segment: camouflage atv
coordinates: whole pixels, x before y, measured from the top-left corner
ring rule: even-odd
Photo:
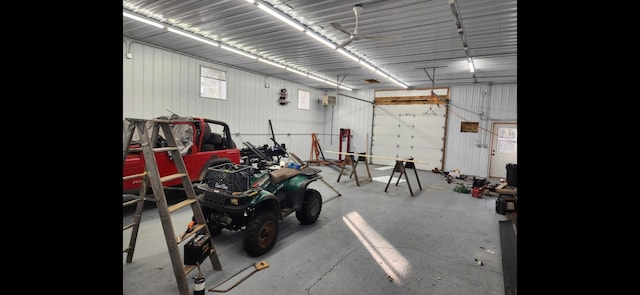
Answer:
[[[270,251],[277,241],[280,221],[293,212],[300,223],[306,225],[315,223],[318,218],[322,208],[322,195],[316,190],[308,187],[310,183],[322,178],[320,174],[321,170],[305,166],[301,167],[259,170],[251,166],[228,163],[210,167],[204,180],[195,186],[199,194],[199,202],[205,217],[210,232],[213,236],[220,234],[223,229],[236,231],[240,230],[244,231],[243,242],[245,251],[252,257],[260,256]]]

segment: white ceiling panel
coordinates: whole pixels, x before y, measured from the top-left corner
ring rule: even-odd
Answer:
[[[335,44],[341,44],[350,38],[331,24],[337,23],[347,30],[353,31],[356,23],[353,6],[361,6],[358,20],[359,34],[390,37],[385,40],[359,39],[344,47],[354,55],[385,71],[407,85],[410,89],[478,83],[517,83],[517,1],[513,0],[355,0],[257,0],[262,4],[270,6],[293,18],[308,30],[313,30]],[[198,0],[180,1],[158,0],[123,0],[123,12],[134,14],[186,32],[282,63],[295,69],[331,79],[335,82],[339,77],[343,84],[358,89],[398,89],[400,86],[316,41],[305,34],[282,22],[245,0]],[[318,88],[335,88],[329,85],[177,34],[123,16],[123,38],[168,49],[216,62]],[[467,62],[467,54],[474,58],[475,72],[471,74]],[[453,12],[457,10],[464,37],[459,34],[457,19]],[[433,67],[437,68],[433,82],[425,72],[425,67],[431,76]],[[381,83],[366,83],[367,79],[375,79]],[[467,52],[462,45],[466,39]]]

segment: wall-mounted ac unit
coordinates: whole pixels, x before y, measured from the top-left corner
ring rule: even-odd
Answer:
[[[337,97],[333,96],[324,95],[322,101],[323,106],[334,106],[336,103],[336,98]]]

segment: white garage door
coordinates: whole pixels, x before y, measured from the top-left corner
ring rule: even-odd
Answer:
[[[446,105],[421,104],[412,104],[408,105],[376,105],[374,109],[372,144],[372,164],[395,166],[395,158],[405,159],[411,157],[417,161],[416,168],[422,170],[430,170],[436,167],[442,170],[446,117]]]

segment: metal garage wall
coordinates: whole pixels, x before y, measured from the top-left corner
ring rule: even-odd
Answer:
[[[448,124],[447,131],[447,145],[443,170],[459,169],[463,174],[487,177],[489,172],[489,165],[491,142],[491,130],[493,122],[517,122],[517,84],[479,84],[475,85],[457,86],[451,87]],[[479,133],[460,132],[460,126],[463,121],[479,122]]]
[[[183,115],[201,116],[226,121],[230,126],[237,145],[243,147],[242,142],[248,141],[257,146],[265,144],[273,146],[268,121],[271,119],[277,142],[286,144],[288,150],[297,154],[304,160],[308,159],[311,145],[311,133],[331,133],[327,127],[331,121],[330,108],[322,105],[321,100],[325,91],[286,81],[269,77],[269,88],[265,87],[265,76],[191,57],[160,48],[149,46],[136,42],[131,47],[133,59],[127,59],[123,47],[123,117],[150,118],[170,114],[167,110]],[[199,65],[227,71],[227,100],[208,99],[199,97]],[[356,114],[363,105],[352,106],[350,102],[340,99],[334,113],[334,126],[355,126],[350,122],[370,126],[370,120],[363,119],[371,116]],[[299,110],[297,106],[298,89],[309,91],[311,99],[310,110]],[[289,94],[288,98],[289,104],[282,106],[278,103],[279,91],[285,87]],[[320,142],[329,142],[329,137],[323,137]],[[354,96],[358,93],[348,92]]]
[[[168,109],[179,114],[201,116],[223,120],[230,124],[237,145],[246,140],[256,145],[271,144],[268,120],[272,120],[276,139],[305,160],[309,159],[311,147],[311,132],[317,132],[323,151],[337,151],[339,144],[339,128],[350,128],[352,132],[352,151],[365,152],[367,137],[372,138],[374,90],[367,90],[346,92],[347,96],[337,95],[336,106],[322,106],[321,99],[323,95],[336,95],[335,91],[324,91],[269,77],[270,88],[265,88],[264,76],[179,54],[171,51],[136,43],[131,46],[133,59],[126,59],[126,47],[123,43],[123,117],[150,118],[169,114]],[[491,138],[489,132],[492,122],[517,122],[517,84],[478,85],[451,86],[443,170],[450,170],[456,168],[466,174],[484,177],[488,174],[489,153]],[[198,89],[200,64],[228,71],[228,101],[200,98]],[[297,89],[309,90],[311,97],[311,111],[297,110]],[[460,124],[463,120],[480,122],[480,133],[460,133]],[[287,88],[289,104],[281,107],[277,102],[280,88]],[[325,153],[326,158],[337,159],[337,154]]]
[[[328,151],[325,154],[326,159],[335,160],[339,159],[338,154],[330,153],[339,151],[340,143],[339,133],[341,128],[347,129],[351,129],[351,146],[348,150],[351,152],[366,152],[370,145],[372,134],[373,108],[374,90],[364,90],[345,92],[341,90],[336,97],[336,106],[324,106],[324,127],[321,135],[318,136],[323,151]],[[347,151],[347,143],[345,139],[342,150],[343,152]],[[311,154],[310,145],[308,151],[304,160],[308,159]],[[328,95],[335,95],[335,90]]]

